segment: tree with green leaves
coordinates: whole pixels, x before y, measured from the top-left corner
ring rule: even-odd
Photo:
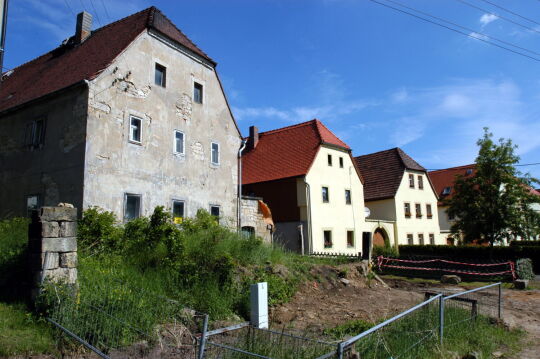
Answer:
[[[488,128],[484,128],[484,136],[478,140],[479,152],[475,161],[476,165],[474,175],[464,176],[457,176],[454,186],[454,195],[446,201],[449,216],[455,216],[455,221],[451,228],[453,235],[462,236],[465,243],[476,241],[480,243],[488,243],[492,246],[496,243],[504,243],[519,238],[528,239],[540,234],[540,213],[534,210],[533,206],[540,202],[540,197],[531,191],[533,183],[540,183],[538,179],[533,178],[528,174],[523,174],[515,168],[520,159],[514,152],[517,148],[510,139],[506,140],[502,138],[497,142],[492,139],[493,135],[489,132]]]

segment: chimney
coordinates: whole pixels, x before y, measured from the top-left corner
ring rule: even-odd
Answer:
[[[76,31],[75,36],[75,44],[79,44],[86,40],[91,33],[92,23],[92,16],[89,12],[83,11],[77,15]]]
[[[255,149],[258,143],[259,139],[259,135],[258,128],[255,126],[250,126],[249,131],[249,136],[248,140],[247,147],[248,150]]]

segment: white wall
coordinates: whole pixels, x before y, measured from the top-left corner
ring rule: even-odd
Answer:
[[[365,225],[363,187],[348,152],[322,145],[306,178],[310,186],[311,217],[313,246],[312,251],[319,252],[336,252],[356,254],[362,250],[362,232],[367,230]],[[332,248],[324,248],[323,230],[332,230]],[[347,247],[347,230],[355,231],[355,242],[353,247]],[[322,190],[323,185],[329,188],[329,203],[323,203]],[[351,189],[352,204],[348,205],[345,201],[345,189]],[[332,166],[328,166],[327,157],[329,153],[333,156]],[[339,168],[339,157],[343,158],[344,164],[343,168]]]
[[[395,197],[397,234],[399,244],[408,244],[407,237],[409,233],[413,234],[414,244],[419,244],[418,233],[424,233],[424,244],[429,244],[429,234],[432,233],[435,239],[435,244],[447,244],[441,240],[438,214],[437,197],[430,184],[426,174],[422,172],[406,170]],[[411,206],[411,214],[410,218],[405,218],[404,203],[409,202]],[[415,203],[421,204],[422,214],[421,218],[416,218]],[[415,179],[415,184],[414,188],[409,188],[409,174],[413,174]],[[431,204],[433,218],[427,218],[426,204]],[[422,176],[424,185],[422,190],[418,188],[418,176]]]

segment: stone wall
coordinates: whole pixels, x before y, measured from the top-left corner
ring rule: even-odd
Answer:
[[[272,243],[272,234],[274,227],[271,216],[265,215],[262,210],[261,206],[262,198],[254,197],[242,196],[241,213],[241,225],[244,232],[245,232],[246,227],[250,227],[254,230],[254,234],[258,237],[261,237],[265,242]]]
[[[77,280],[77,241],[76,237],[77,229],[77,209],[69,205],[55,207],[43,207],[39,210],[33,212],[32,217],[32,221],[29,228],[29,258],[34,287],[33,296],[37,293],[37,289],[47,280],[69,284],[75,284]]]

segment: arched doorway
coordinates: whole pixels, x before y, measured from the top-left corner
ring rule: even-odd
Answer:
[[[374,233],[373,238],[373,246],[385,246],[385,241],[388,237],[385,231],[381,228],[377,228]]]

